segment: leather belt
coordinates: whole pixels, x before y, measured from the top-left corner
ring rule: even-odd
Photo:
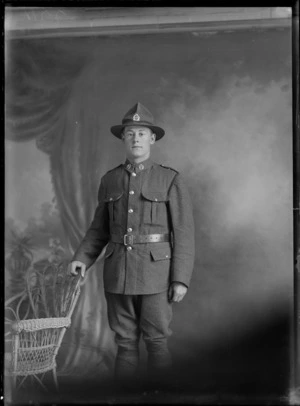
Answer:
[[[118,235],[111,235],[110,241],[116,243],[124,244],[125,246],[130,245],[142,243],[163,242],[169,242],[170,240],[170,235],[168,234],[158,234],[138,235],[126,234],[122,236]]]

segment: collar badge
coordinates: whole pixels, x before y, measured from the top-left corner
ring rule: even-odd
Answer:
[[[137,113],[133,116],[133,120],[136,121],[140,121],[140,117]]]

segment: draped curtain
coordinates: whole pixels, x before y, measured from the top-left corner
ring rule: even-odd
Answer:
[[[6,137],[17,142],[35,139],[37,147],[49,155],[52,182],[57,204],[71,253],[76,249],[91,221],[96,204],[96,199],[99,180],[105,168],[105,157],[101,165],[104,148],[101,148],[97,123],[98,115],[85,108],[86,104],[91,102],[88,98],[93,97],[92,88],[82,85],[81,74],[94,59],[86,47],[78,47],[74,41],[26,41],[20,40],[7,44],[6,75]],[[101,257],[91,270],[83,285],[80,299],[73,316],[72,326],[65,336],[61,371],[76,373],[76,367],[82,376],[84,372],[90,373],[94,367],[101,371],[100,365],[105,373],[111,369],[114,350],[113,340],[105,317],[106,310],[102,284],[101,271]],[[82,365],[87,365],[90,367],[82,369]]]

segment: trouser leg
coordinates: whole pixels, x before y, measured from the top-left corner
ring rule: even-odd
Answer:
[[[138,341],[136,342],[122,342],[122,344],[118,344],[118,348],[115,363],[115,379],[118,381],[127,381],[135,379],[139,360]],[[119,337],[117,335],[115,339],[119,341]]]
[[[139,359],[139,345],[140,331],[138,321],[137,296],[129,295],[114,294],[106,292],[108,319],[110,327],[115,333],[115,340],[118,347],[115,363],[115,379],[120,383],[127,383],[135,380]]]
[[[148,354],[148,375],[151,380],[160,380],[165,378],[172,365],[172,360],[170,352],[168,348],[168,338],[172,333],[169,327],[172,317],[172,305],[168,300],[167,291],[161,293],[150,295],[144,295],[142,300],[141,311],[141,317],[140,326],[146,346]]]

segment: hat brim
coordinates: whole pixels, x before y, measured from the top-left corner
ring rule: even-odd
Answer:
[[[141,122],[136,122],[125,124],[112,126],[111,129],[112,134],[116,136],[117,138],[122,139],[122,133],[124,128],[128,126],[133,126],[146,127],[151,129],[156,135],[156,141],[160,140],[165,134],[165,131],[161,128],[160,127],[147,124],[140,121]]]

